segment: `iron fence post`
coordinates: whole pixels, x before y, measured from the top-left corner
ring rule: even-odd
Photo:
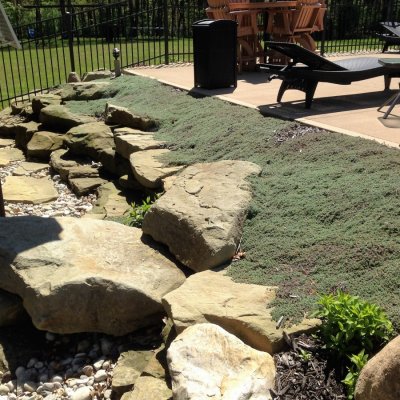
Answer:
[[[0,217],[5,217],[5,214],[4,201],[2,189],[1,180],[0,181]]]
[[[168,11],[168,0],[163,0],[164,20],[164,46],[165,56],[164,54],[165,60],[165,64],[168,65],[169,63],[169,30]]]
[[[73,20],[71,12],[66,12],[67,20],[67,27],[68,39],[70,58],[71,68],[71,72],[75,72],[75,61],[74,57],[73,40]]]

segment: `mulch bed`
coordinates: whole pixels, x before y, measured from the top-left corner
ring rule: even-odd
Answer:
[[[304,335],[294,338],[286,336],[286,341],[291,349],[275,354],[274,358],[277,369],[276,383],[275,388],[272,392],[272,398],[275,400],[346,400],[345,388],[341,381],[339,373],[330,362],[320,343],[312,337]]]

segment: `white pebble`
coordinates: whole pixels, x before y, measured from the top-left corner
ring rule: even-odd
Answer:
[[[39,361],[35,363],[34,366],[35,368],[39,370],[39,369],[43,368],[44,364],[43,362]]]
[[[105,361],[103,358],[100,358],[100,359],[96,361],[93,365],[95,369],[95,370],[99,370],[102,366]]]
[[[54,387],[54,382],[45,382],[42,386],[44,390],[52,392],[53,391],[55,386]]]
[[[94,376],[95,383],[96,382],[101,382],[107,379],[108,375],[106,371],[101,369],[99,370],[98,370]]]
[[[57,375],[55,376],[50,380],[53,382],[57,382],[61,383],[63,382],[63,378],[60,376]]]
[[[9,387],[7,385],[3,384],[1,384],[0,387],[0,395],[7,395],[10,391]]]
[[[17,399],[17,395],[13,393],[9,393],[11,394],[8,394],[8,400],[15,400]]]
[[[42,373],[39,377],[39,382],[46,382],[49,378],[47,373]]]
[[[110,361],[105,361],[102,365],[102,369],[103,369],[107,370],[110,366],[111,362],[110,364]]]
[[[9,389],[11,393],[12,392],[15,390],[16,381],[10,381],[5,384]]]
[[[112,390],[110,389],[106,389],[108,390],[105,390],[103,394],[104,398],[105,399],[107,400],[111,398]]]
[[[94,371],[93,367],[91,365],[87,365],[82,368],[82,372],[87,376],[92,376]]]
[[[38,386],[35,382],[31,382],[31,381],[29,382],[25,382],[23,385],[24,392],[25,391],[31,393],[36,391],[36,390]]]
[[[92,392],[90,388],[88,387],[80,387],[82,388],[78,388],[71,396],[71,400],[91,400],[92,398]]]

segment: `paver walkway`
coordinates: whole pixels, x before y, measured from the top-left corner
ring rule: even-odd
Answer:
[[[350,85],[338,85],[326,83],[320,83],[316,91],[312,107],[309,111],[304,108],[304,93],[293,90],[285,92],[282,105],[276,104],[276,98],[281,81],[276,79],[268,83],[264,74],[260,72],[244,73],[238,76],[238,84],[237,88],[209,90],[194,88],[194,76],[193,65],[178,65],[159,68],[134,68],[126,70],[127,73],[155,78],[161,82],[189,91],[218,97],[231,102],[258,109],[264,114],[283,118],[296,120],[336,132],[373,139],[390,146],[400,147],[400,104],[394,108],[393,113],[385,120],[381,119],[386,108],[380,112],[376,111],[378,107],[398,89],[400,78],[392,78],[391,91],[387,92],[383,91],[384,86],[383,77],[379,77],[354,83]],[[369,56],[380,57],[400,57],[398,54],[374,54]],[[331,57],[333,61],[347,57]]]

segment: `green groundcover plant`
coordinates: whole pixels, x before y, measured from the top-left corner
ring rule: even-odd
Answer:
[[[339,291],[335,294],[322,295],[318,302],[318,310],[315,315],[322,319],[322,324],[319,330],[318,335],[323,342],[324,346],[331,355],[338,363],[346,366],[347,370],[347,374],[343,381],[347,388],[349,400],[353,399],[356,383],[361,370],[367,362],[370,354],[374,353],[384,344],[388,341],[393,333],[393,328],[392,324],[382,309],[375,305],[362,300],[357,296],[353,296],[347,293]]]

